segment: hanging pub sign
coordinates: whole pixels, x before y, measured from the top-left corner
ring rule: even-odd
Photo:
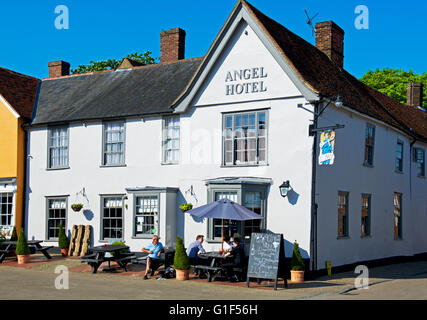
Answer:
[[[335,158],[334,154],[335,138],[335,131],[324,131],[321,133],[319,146],[320,148],[319,161],[319,165],[332,165],[334,162],[334,158]]]

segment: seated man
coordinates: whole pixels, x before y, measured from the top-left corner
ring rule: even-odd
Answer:
[[[198,253],[206,253],[205,249],[203,248],[202,244],[204,240],[204,236],[202,235],[198,235],[195,241],[190,244],[187,249],[187,254],[189,258],[192,265],[201,265],[206,264],[206,260],[199,257],[198,258]],[[194,267],[194,272],[197,276],[198,270]]]
[[[160,259],[161,253],[165,251],[161,242],[159,242],[159,238],[156,234],[155,236],[154,234],[152,242],[144,248],[142,248],[142,251],[148,253],[148,256],[146,262],[146,267],[145,274],[143,279],[146,280],[148,279],[147,275],[149,270],[151,269],[151,276],[153,276],[155,271],[160,265]]]
[[[233,263],[225,263],[222,265],[226,270],[226,272],[232,282],[239,280],[237,276],[234,271],[233,273],[233,268],[242,268],[246,267],[246,258],[244,249],[240,242],[240,238],[235,238],[233,244],[233,246],[230,252],[226,253],[225,256],[227,256],[231,255],[233,258]]]

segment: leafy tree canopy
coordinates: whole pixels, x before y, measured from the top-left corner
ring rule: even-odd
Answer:
[[[71,70],[72,74],[79,74],[97,71],[102,71],[106,70],[115,69],[120,65],[121,60],[111,59],[100,61],[92,61],[87,65],[79,65],[78,68]],[[156,63],[156,59],[151,56],[152,52],[148,51],[142,53],[136,53],[138,52],[128,54],[126,57],[133,60],[146,64],[152,64]]]
[[[369,71],[359,80],[367,85],[389,96],[402,103],[406,104],[406,100],[407,84],[410,82],[421,82],[424,86],[423,93],[424,91],[423,106],[427,106],[427,73],[419,74],[414,73],[412,70],[407,71],[387,68],[382,69],[377,69],[374,71]]]

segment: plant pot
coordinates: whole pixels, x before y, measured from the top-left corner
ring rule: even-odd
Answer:
[[[30,255],[17,255],[18,260],[18,264],[25,264],[29,262],[30,260]]]
[[[301,283],[304,282],[304,271],[291,270],[291,282],[297,283]]]
[[[179,280],[188,280],[189,278],[189,269],[184,270],[176,269],[176,279]]]
[[[62,256],[64,257],[68,256],[68,249],[60,249]]]

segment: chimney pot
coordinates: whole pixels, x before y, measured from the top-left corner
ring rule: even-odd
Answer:
[[[343,68],[344,50],[344,31],[336,24],[332,21],[325,22],[320,22],[315,25],[316,31],[316,47],[327,55],[338,67]]]
[[[407,84],[407,105],[408,105],[416,107],[422,107],[423,99],[423,83],[419,82],[412,82]]]
[[[186,32],[182,29],[178,28],[174,28],[167,31],[163,31],[160,33],[161,41],[161,50],[160,63],[174,62],[185,58],[185,40]]]
[[[61,60],[59,61],[53,61],[48,63],[49,71],[49,78],[55,78],[69,75],[70,69],[70,64],[67,62]]]

